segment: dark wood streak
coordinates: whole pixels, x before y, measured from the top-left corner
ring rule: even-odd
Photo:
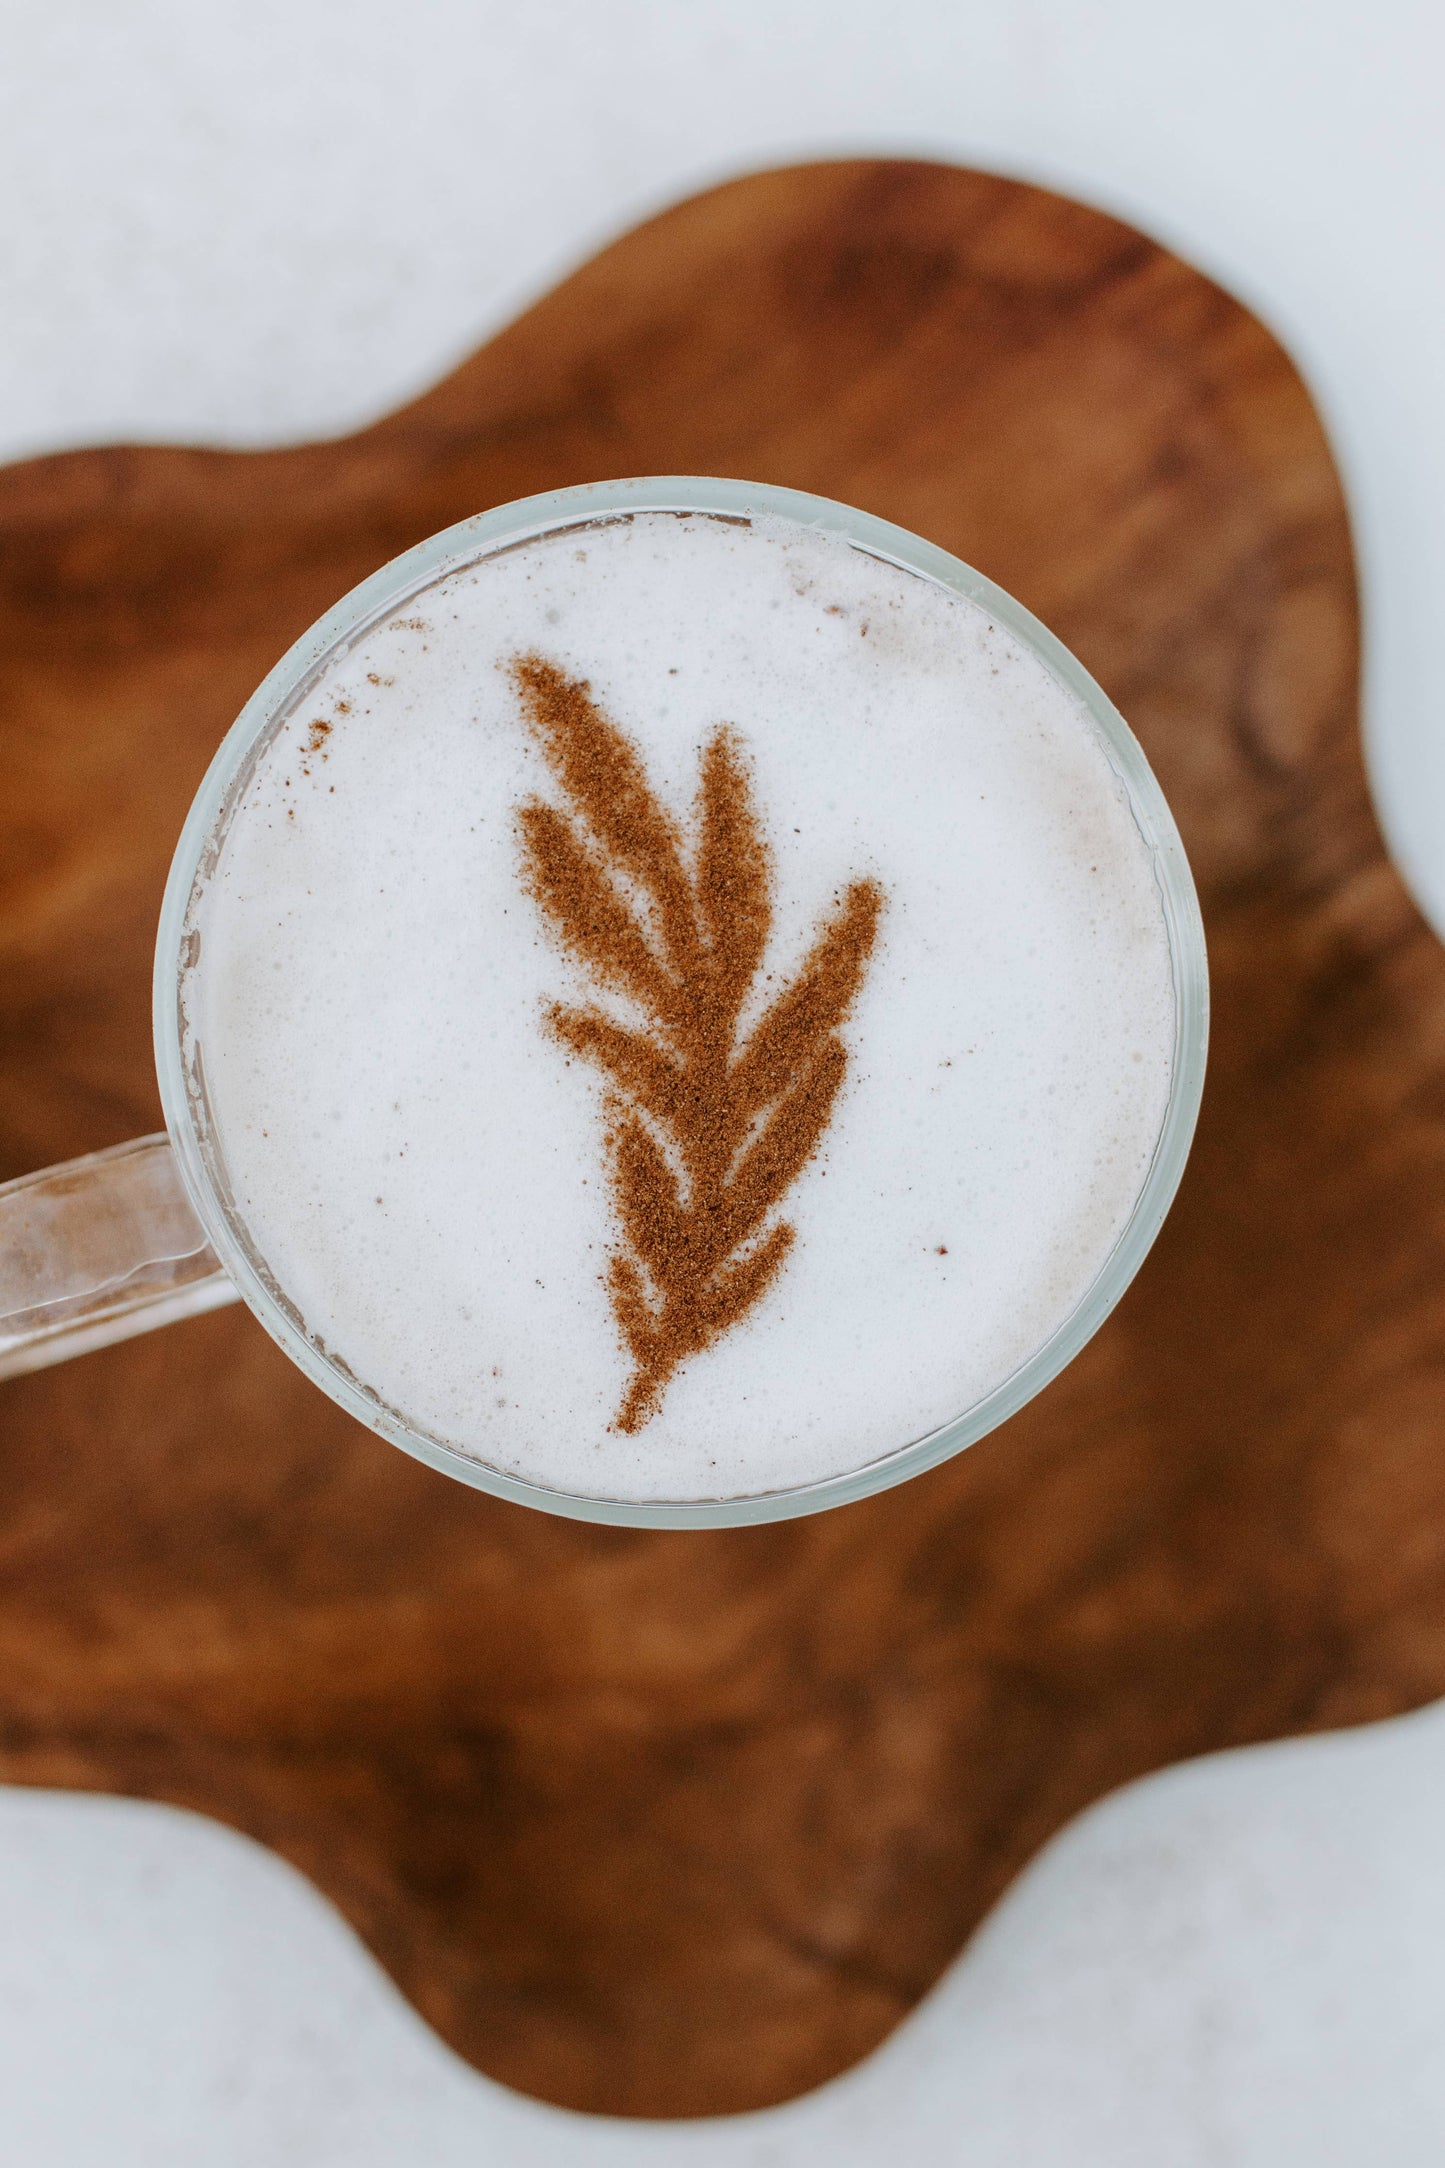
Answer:
[[[646,471],[744,474],[856,501],[958,550],[1040,612],[1098,674],[1138,730],[1178,812],[1205,901],[1216,997],[1213,1067],[1195,1154],[1170,1223],[1129,1297],[1084,1357],[1020,1418],[952,1464],[887,1496],[816,1520],[720,1535],[639,1535],[544,1520],[462,1491],[357,1429],[303,1382],[244,1313],[226,1312],[2,1389],[0,1770],[14,1781],[138,1792],[219,1814],[296,1860],[339,1904],[429,2020],[495,2077],[577,2106],[663,2115],[749,2107],[817,2083],[884,2036],[1047,1834],[1110,1785],[1200,1750],[1387,1714],[1445,1692],[1445,963],[1385,859],[1363,787],[1356,720],[1356,599],[1345,510],[1322,430],[1290,362],[1258,323],[1195,272],[1098,214],[1016,185],[934,166],[854,163],[756,176],[681,206],[605,252],[416,406],[348,442],[260,456],[120,449],[34,462],[0,475],[0,1175],[116,1141],[157,1123],[147,1032],[149,952],[166,863],[187,802],[223,729],[280,650],[357,578],[423,535],[483,506],[562,483]]]

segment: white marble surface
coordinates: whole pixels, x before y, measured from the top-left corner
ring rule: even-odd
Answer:
[[[419,389],[598,242],[666,199],[749,165],[866,149],[954,157],[1045,180],[1132,218],[1227,281],[1284,335],[1310,376],[1339,444],[1364,550],[1372,765],[1392,842],[1437,924],[1445,925],[1445,736],[1436,719],[1432,640],[1445,568],[1444,132],[1437,117],[1445,19],[1434,0],[1009,0],[418,0],[49,0],[0,1],[0,458],[120,437],[258,444],[347,429]],[[830,2089],[767,2117],[654,2131],[558,2115],[486,2084],[446,2055],[309,1887],[254,1846],[196,1819],[129,1803],[0,1792],[0,2152],[33,2168],[498,2163],[566,2168],[656,2158],[683,2163],[968,2163],[970,2168],[1221,2168],[1436,2163],[1445,2153],[1445,1871],[1439,1847],[1445,1712],[1370,1731],[1199,1764],[1138,1786],[1076,1823],[1029,1871],[929,2002],[876,2057]]]

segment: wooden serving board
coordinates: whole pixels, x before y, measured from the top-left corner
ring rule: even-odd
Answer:
[[[228,1311],[0,1388],[0,1772],[11,1781],[145,1794],[219,1815],[295,1860],[340,1906],[429,2021],[495,2078],[580,2108],[673,2116],[774,2102],[845,2067],[899,2020],[1044,1837],[1109,1786],[1201,1750],[1384,1715],[1445,1692],[1445,960],[1386,861],[1366,797],[1356,729],[1356,594],[1342,494],[1311,402],[1282,350],[1238,304],[1135,232],[1051,195],[953,168],[856,162],[762,174],[691,201],[617,243],[411,409],[348,441],[259,456],[120,448],[42,460],[0,474],[0,1178],[158,1126],[148,1032],[149,956],[166,864],[187,803],[224,728],[284,646],[356,579],[428,533],[488,505],[563,483],[650,471],[734,474],[833,494],[920,530],[1015,591],[1077,650],[1133,721],[1176,809],[1204,896],[1217,1001],[1211,1078],[1195,1154],[1170,1223],[1129,1297],[1083,1358],[1020,1417],[950,1465],[861,1506],[782,1526],[715,1534],[617,1532],[528,1515],[435,1476],[351,1423],[288,1364],[243,1310]]]

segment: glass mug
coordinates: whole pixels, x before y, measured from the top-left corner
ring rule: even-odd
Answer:
[[[908,531],[846,506],[790,490],[719,479],[652,477],[557,490],[482,513],[418,545],[361,583],[291,647],[250,700],[220,746],[194,800],[175,852],[159,921],[154,974],[154,1041],[165,1132],[0,1185],[0,1379],[244,1298],[269,1333],[313,1381],[363,1423],[442,1473],[520,1503],[591,1521],[653,1527],[726,1526],[785,1518],[858,1499],[939,1463],[1003,1422],[1055,1377],[1101,1325],[1138,1270],[1164,1219],[1183,1172],[1201,1098],[1207,1046],[1208,982],[1202,922],[1189,867],[1169,808],[1135,738],[1103,692],[1044,625],[982,575]],[[641,510],[691,512],[740,519],[770,513],[817,529],[983,605],[1083,701],[1125,788],[1135,820],[1152,852],[1170,946],[1176,1004],[1170,1099],[1153,1159],[1128,1222],[1082,1300],[1048,1340],[1004,1382],[948,1423],[859,1469],[803,1485],[725,1499],[625,1502],[546,1489],[486,1466],[400,1418],[308,1338],[303,1321],[269,1273],[234,1205],[206,1097],[200,1052],[183,1049],[178,1003],[189,904],[208,871],[265,743],[333,662],[372,626],[463,566],[544,535]]]

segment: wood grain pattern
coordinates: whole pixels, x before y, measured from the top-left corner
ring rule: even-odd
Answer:
[[[849,2064],[896,2023],[1043,1838],[1107,1786],[1196,1751],[1398,1711],[1445,1690],[1445,966],[1385,859],[1366,798],[1357,739],[1355,587],[1342,497],[1311,402],[1278,345],[1233,301],[1133,231],[1051,196],[951,168],[855,162],[754,176],[680,207],[611,248],[416,406],[350,441],[261,456],[113,449],[36,462],[0,475],[0,1177],[155,1126],[147,1011],[149,949],[171,842],[217,738],[272,660],[343,588],[426,533],[489,504],[558,484],[647,471],[737,474],[835,494],[924,532],[1013,589],[1076,649],[1132,719],[1176,808],[1203,892],[1217,998],[1212,1072],[1192,1167],[1159,1247],[1106,1331],[1038,1403],[956,1462],[887,1496],[801,1524],[716,1534],[639,1534],[558,1523],[470,1494],[379,1443],[312,1391],[243,1312],[226,1312],[2,1388],[0,1772],[12,1780],[140,1793],[219,1814],[294,1859],[338,1902],[428,2019],[493,2076],[574,2106],[660,2115],[743,2108],[784,2097]]]

